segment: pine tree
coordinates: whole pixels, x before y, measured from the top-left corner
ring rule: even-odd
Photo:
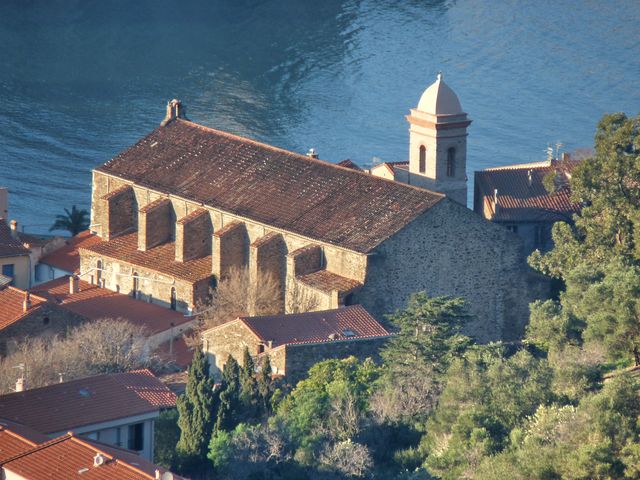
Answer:
[[[188,371],[188,378],[185,393],[178,398],[177,405],[179,416],[178,422],[181,432],[177,448],[178,452],[188,459],[192,459],[188,463],[195,464],[206,459],[208,444],[214,427],[217,399],[217,393],[214,389],[214,383],[209,374],[209,363],[201,348],[197,348],[191,365]]]

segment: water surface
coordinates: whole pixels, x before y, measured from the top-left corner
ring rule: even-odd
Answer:
[[[473,121],[468,142],[468,174],[484,167],[544,159],[546,146],[561,141],[567,150],[591,145],[596,123],[604,112],[624,111],[634,115],[640,112],[640,34],[640,1],[465,1],[325,0],[321,2],[241,0],[237,1],[111,0],[90,3],[83,0],[2,0],[0,10],[0,183],[11,188],[10,213],[31,231],[45,231],[55,215],[72,204],[89,208],[91,171],[158,125],[168,98],[180,98],[187,106],[191,120],[300,152],[316,147],[323,159],[339,161],[348,157],[365,166],[375,157],[388,161],[407,159],[408,131],[404,116],[441,69]]]

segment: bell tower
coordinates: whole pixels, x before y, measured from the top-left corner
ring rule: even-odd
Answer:
[[[440,72],[435,82],[427,88],[420,99],[417,108],[411,110],[406,118],[410,125],[410,146],[408,183],[443,193],[452,199],[466,206],[467,198],[466,158],[467,152],[467,128],[471,122],[463,110],[456,94],[444,81],[443,76]]]

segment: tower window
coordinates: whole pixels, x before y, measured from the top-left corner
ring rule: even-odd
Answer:
[[[448,177],[451,177],[455,176],[455,159],[456,153],[455,148],[452,147],[448,149],[447,154],[447,171],[446,173]]]
[[[426,171],[426,150],[425,146],[420,146],[419,153],[419,172],[421,173],[425,173]]]
[[[133,282],[132,297],[135,298],[139,298],[139,286],[140,288],[139,281],[139,277],[137,272],[133,272]]]
[[[96,277],[97,285],[101,287],[102,287],[102,268],[103,270],[102,261],[98,260],[96,264]]]

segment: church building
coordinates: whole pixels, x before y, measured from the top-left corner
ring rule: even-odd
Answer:
[[[91,230],[101,240],[80,249],[80,275],[101,286],[189,314],[206,301],[211,289],[234,268],[246,268],[254,282],[267,273],[278,281],[282,299],[282,312],[292,312],[297,295],[315,298],[314,310],[326,310],[359,303],[377,319],[405,306],[412,292],[465,297],[473,319],[466,331],[480,340],[516,338],[528,319],[528,302],[537,296],[537,282],[525,263],[521,245],[512,233],[465,208],[466,128],[470,124],[454,93],[439,76],[408,117],[411,126],[410,159],[407,167],[393,168],[394,181],[196,124],[186,119],[181,102],[169,101],[166,118],[161,125],[134,145],[93,171]]]

